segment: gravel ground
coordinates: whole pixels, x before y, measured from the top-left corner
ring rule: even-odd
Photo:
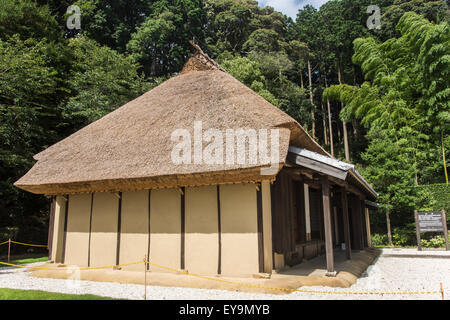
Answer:
[[[366,271],[360,278],[355,285],[347,289],[324,287],[302,287],[301,290],[312,290],[342,292],[368,291],[373,292],[411,291],[438,291],[440,282],[442,282],[445,292],[445,299],[450,301],[450,258],[435,258],[385,257],[381,255]],[[126,284],[85,281],[76,281],[57,279],[46,279],[33,277],[23,269],[0,268],[0,288],[8,288],[32,290],[40,290],[54,292],[78,294],[91,294],[116,298],[135,299],[143,299],[143,285]],[[413,295],[354,295],[332,294],[317,294],[296,292],[286,295],[258,294],[217,290],[182,288],[150,286],[147,289],[147,300],[179,299],[208,300],[214,299],[233,300],[290,299],[299,299],[303,300],[318,299],[322,300],[331,299],[420,299],[441,299],[441,294]],[[388,254],[390,249],[385,249],[384,253]],[[40,265],[41,263],[29,264],[32,265]]]

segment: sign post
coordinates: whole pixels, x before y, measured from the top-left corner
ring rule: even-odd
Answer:
[[[414,214],[415,214],[416,230],[418,249],[420,251],[422,250],[421,245],[421,241],[420,232],[443,232],[445,240],[446,246],[446,250],[449,250],[448,231],[447,232],[446,215],[445,210],[438,212],[419,212],[415,209]]]
[[[421,245],[421,240],[419,224],[418,216],[418,212],[416,209],[414,212],[415,217],[416,233],[418,247],[418,251],[420,251],[422,250]]]
[[[449,245],[448,232],[447,227],[446,214],[445,210],[442,210],[442,221],[444,232],[444,237],[446,245],[446,251],[450,250],[449,249]]]

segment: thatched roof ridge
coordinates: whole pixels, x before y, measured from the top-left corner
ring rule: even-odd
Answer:
[[[194,59],[207,68],[192,69],[166,81],[162,84],[34,156],[38,161],[29,172],[14,184],[20,188],[35,193],[53,194],[134,189],[147,189],[161,187],[175,187],[179,186],[270,180],[276,176],[262,176],[255,173],[264,165],[237,164],[231,165],[176,165],[171,162],[171,151],[174,145],[170,139],[172,131],[179,128],[189,130],[193,136],[194,121],[202,121],[204,130],[212,128],[220,130],[245,128],[258,129],[280,128],[280,166],[285,163],[290,144],[329,156],[306,132],[295,120],[271,104],[210,61],[199,59],[194,54]]]

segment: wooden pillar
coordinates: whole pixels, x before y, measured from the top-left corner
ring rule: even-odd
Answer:
[[[346,255],[347,259],[351,259],[351,246],[350,229],[349,218],[348,209],[348,205],[347,192],[345,187],[341,187],[341,198],[342,206],[344,230],[344,235],[346,247]]]
[[[359,203],[359,219],[360,237],[360,244],[362,251],[365,247],[365,221],[364,217],[365,217],[364,211],[365,205],[364,200],[360,200]]]
[[[47,241],[48,255],[50,261],[52,258],[53,239],[54,235],[54,229],[55,213],[56,201],[56,197],[52,197],[52,200],[50,208],[49,220],[48,239]]]
[[[304,190],[305,218],[306,239],[306,241],[310,241],[311,239],[311,229],[310,210],[309,190],[309,186],[306,184],[304,184]]]
[[[336,272],[334,269],[334,256],[333,247],[332,230],[331,221],[330,198],[330,193],[328,177],[323,175],[321,178],[322,193],[323,215],[323,219],[324,225],[326,257],[327,265],[327,276],[336,276]]]
[[[349,197],[351,205],[351,218],[352,234],[351,232],[352,248],[354,250],[360,250],[359,246],[358,235],[358,229],[357,224],[358,226],[357,219],[357,207],[355,199],[355,196],[352,194],[350,194]]]
[[[366,212],[365,199],[361,200],[361,212],[362,230],[362,238],[363,248],[369,247],[368,246],[367,230],[366,217]]]
[[[367,239],[368,247],[372,248],[371,236],[370,221],[370,217],[369,210],[366,206],[365,210],[365,214],[366,230]]]
[[[355,195],[354,198],[354,202],[353,200],[354,207],[352,211],[354,224],[355,234],[355,249],[362,250],[363,250],[364,246],[362,240],[363,235],[361,216],[361,203],[359,197]]]
[[[333,208],[334,222],[334,229],[335,241],[336,245],[338,245],[340,240],[339,237],[339,226],[338,222],[337,207],[334,206]]]

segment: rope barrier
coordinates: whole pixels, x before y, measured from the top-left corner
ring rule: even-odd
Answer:
[[[296,289],[286,288],[280,288],[246,283],[215,278],[188,272],[164,266],[153,263],[149,261],[144,261],[147,263],[156,267],[167,270],[191,276],[224,283],[233,284],[250,287],[280,291],[299,292],[303,293],[324,294],[332,294],[355,295],[404,295],[409,294],[413,295],[430,294],[438,294],[443,292],[441,291],[427,291],[405,292],[362,292],[340,291],[329,291],[307,290]]]
[[[20,265],[2,262],[0,262],[1,265],[3,265],[22,268],[28,269],[43,270],[51,270],[55,271],[74,270],[76,269],[81,270],[85,270],[104,269],[108,269],[121,267],[138,264],[143,263],[143,261],[136,261],[138,262],[134,262],[123,264],[116,265],[97,267],[81,267],[53,268],[40,267],[28,266]]]
[[[443,294],[443,289],[436,291],[420,291],[388,292],[364,292],[342,291],[329,291],[309,290],[305,290],[289,288],[282,288],[266,286],[235,281],[220,279],[208,276],[188,272],[160,265],[144,259],[144,260],[123,264],[98,267],[81,267],[55,268],[51,268],[28,266],[13,264],[4,262],[0,262],[0,265],[4,265],[14,267],[38,270],[51,270],[55,271],[72,270],[76,269],[81,270],[110,269],[143,263],[151,265],[161,269],[163,269],[186,275],[213,281],[249,287],[279,291],[296,292],[318,294],[331,294],[354,295],[414,295],[437,294]],[[16,244],[27,246],[40,247],[47,247],[47,245],[40,245],[30,244],[10,240],[0,243],[0,246],[10,242]]]
[[[12,241],[11,239],[11,243],[17,244],[25,246],[41,247],[48,247],[48,245],[43,245],[29,244],[20,242]]]
[[[2,243],[1,241],[0,246],[5,244],[12,243],[21,245],[26,246],[39,247],[43,247],[47,248],[48,246],[49,245],[44,245],[30,244],[26,243],[18,242],[12,240],[8,240],[3,242]]]

